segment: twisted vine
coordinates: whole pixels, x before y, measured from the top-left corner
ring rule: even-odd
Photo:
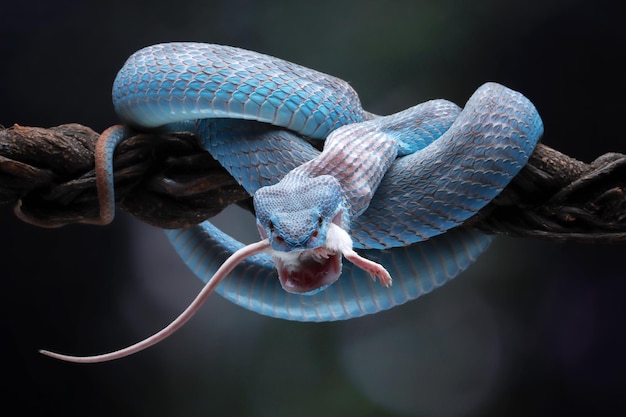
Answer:
[[[581,162],[539,143],[525,167],[497,198],[466,223],[486,233],[561,241],[607,243],[626,241],[626,155],[608,152],[589,163]],[[116,151],[114,169],[117,207],[145,222],[163,228],[181,228],[197,224],[217,214],[230,204],[238,204],[252,211],[251,198],[210,154],[202,149],[194,136],[188,133],[148,134],[141,133],[123,142]],[[99,134],[77,123],[48,128],[15,126],[0,130],[0,205],[20,205],[20,217],[36,224],[57,223],[75,223],[98,215],[98,199],[96,189],[93,153]]]

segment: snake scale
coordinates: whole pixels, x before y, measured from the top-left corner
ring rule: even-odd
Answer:
[[[42,351],[50,356],[80,362],[96,362],[126,356],[162,340],[188,320],[213,290],[241,306],[265,315],[292,320],[320,321],[347,319],[388,309],[431,291],[465,270],[488,246],[492,238],[461,225],[497,196],[526,163],[543,132],[543,124],[533,104],[521,94],[496,83],[485,83],[471,96],[463,109],[446,100],[432,100],[388,116],[377,116],[363,110],[356,92],[343,80],[273,57],[233,47],[196,43],[167,43],[144,48],[131,56],[116,77],[113,88],[113,106],[125,125],[111,128],[100,139],[96,156],[102,209],[100,222],[109,222],[113,216],[112,157],[116,145],[134,130],[166,129],[191,131],[199,137],[201,144],[254,198],[256,221],[262,241],[245,246],[208,222],[186,229],[165,231],[176,251],[206,286],[186,311],[158,334],[118,352],[81,358]],[[326,141],[320,153],[304,139]]]

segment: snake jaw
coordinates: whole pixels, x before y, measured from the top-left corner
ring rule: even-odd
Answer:
[[[287,252],[273,250],[271,254],[278,273],[278,278],[282,287],[287,292],[304,295],[313,295],[323,290],[340,278],[342,265],[341,261],[342,255],[353,253],[351,236],[337,224],[338,215],[330,224],[327,231],[325,244],[311,249]]]
[[[303,295],[312,295],[326,288],[337,280],[341,274],[342,265],[341,262],[341,254],[327,250],[325,247],[319,247],[314,249],[294,252],[285,252],[273,251],[272,255],[282,288],[288,292]]]
[[[308,249],[285,252],[274,249],[271,254],[276,267],[281,285],[285,291],[303,295],[312,295],[328,287],[340,277],[342,270],[342,254],[352,249],[352,241],[349,235],[340,227],[342,215],[341,211],[329,222],[323,245]]]

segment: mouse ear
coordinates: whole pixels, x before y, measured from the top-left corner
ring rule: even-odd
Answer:
[[[172,334],[181,327],[197,312],[204,302],[213,292],[225,277],[241,262],[247,258],[270,249],[270,245],[268,239],[264,239],[258,242],[247,245],[232,254],[220,267],[207,283],[196,297],[182,313],[173,321],[167,326],[155,334],[143,340],[125,348],[113,352],[91,356],[76,356],[60,354],[46,350],[40,350],[39,352],[47,356],[66,361],[78,363],[95,363],[104,362],[125,357],[138,352],[160,342]]]

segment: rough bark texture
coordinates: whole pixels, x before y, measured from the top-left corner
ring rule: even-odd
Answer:
[[[578,161],[540,143],[523,170],[501,194],[467,223],[473,227],[489,233],[564,241],[603,242],[626,241],[626,155],[607,153],[589,164]],[[252,210],[251,198],[208,152],[201,149],[193,135],[181,134],[139,134],[123,142],[116,151],[114,165],[117,206],[143,221],[162,228],[178,228],[194,225],[218,213],[230,204],[236,203]],[[95,182],[93,149],[100,134],[82,125],[70,124],[47,129],[17,126],[0,130],[0,204],[19,204],[24,214],[40,223],[71,223],[98,216],[98,201]]]

